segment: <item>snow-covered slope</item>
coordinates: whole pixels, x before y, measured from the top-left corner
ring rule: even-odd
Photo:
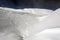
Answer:
[[[40,36],[41,34],[39,34],[42,31],[49,28],[59,28],[60,25],[59,24],[60,24],[60,14],[59,11],[60,9],[56,11],[48,10],[48,9],[37,9],[36,7],[35,9],[10,9],[10,8],[2,8],[2,7],[0,7],[0,24],[1,26],[0,26],[0,34],[2,34],[2,36],[0,37],[1,40],[9,40],[10,38],[11,40],[15,40],[15,37],[14,36],[16,36],[17,37],[16,40],[23,40],[24,37],[24,40],[31,40],[32,39],[32,40],[36,40],[36,39],[33,39],[36,38],[38,35],[36,37],[34,35],[39,34]],[[52,30],[55,30],[55,29],[52,29]],[[9,38],[7,39],[7,37]],[[45,36],[42,34],[42,35]],[[33,38],[30,37],[33,37]],[[57,30],[57,29],[56,30]],[[44,33],[44,32],[43,32]],[[48,35],[49,35],[49,34]],[[9,36],[9,37],[8,36]],[[13,37],[12,37],[13,36]]]
[[[36,27],[36,30],[39,29],[37,30],[41,31],[36,34],[32,36],[25,39],[26,40],[60,40],[60,11],[59,13],[60,9],[60,8],[55,11],[51,13],[53,14],[51,14],[42,21],[41,21],[39,26]],[[34,29],[33,28],[33,30],[34,30]]]
[[[46,29],[43,31],[38,33],[33,36],[29,37],[23,40],[60,40],[60,28],[53,28],[51,29]]]

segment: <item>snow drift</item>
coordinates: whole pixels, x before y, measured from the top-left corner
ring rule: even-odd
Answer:
[[[60,11],[60,8],[53,12],[52,12],[52,14],[48,15],[48,17],[45,18],[43,21],[40,22],[40,25],[35,28],[38,29],[38,31],[40,31],[34,35],[27,38],[25,40],[60,40],[60,12],[59,12]],[[39,32],[41,32],[39,33]],[[34,30],[34,29],[33,30]],[[35,30],[36,31],[36,30]]]
[[[59,28],[60,26],[59,24],[60,24],[60,14],[59,14],[59,11],[60,9],[56,11],[48,10],[48,9],[37,9],[36,7],[35,9],[10,9],[10,8],[2,8],[2,7],[0,7],[0,38],[1,40],[9,40],[10,39],[10,40],[37,40],[37,39],[33,39],[37,37],[40,40],[38,37],[42,37],[40,36],[41,35],[40,32],[45,33],[41,31],[45,30],[45,29],[50,29],[50,28]],[[37,35],[37,36],[34,35],[39,34],[39,36]],[[55,30],[55,29],[52,29],[52,30]],[[50,35],[47,33],[47,34]],[[43,40],[43,39],[40,39]],[[44,36],[43,34],[42,34]],[[31,37],[33,37],[31,38]],[[57,30],[57,29],[56,29]],[[7,38],[8,37],[8,38]],[[43,38],[43,37],[42,38]]]

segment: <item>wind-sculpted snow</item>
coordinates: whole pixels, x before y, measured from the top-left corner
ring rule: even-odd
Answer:
[[[57,10],[56,11],[48,10],[48,9],[36,9],[36,8],[35,9],[10,9],[10,8],[2,8],[2,7],[0,7],[0,40],[40,40],[41,39],[41,40],[54,40],[54,38],[57,38],[55,40],[60,40],[59,38],[60,38],[60,34],[59,33],[60,33],[60,30],[59,29],[60,29],[60,12],[59,11],[60,9]],[[50,32],[52,29],[53,33],[52,32]],[[46,29],[48,30],[46,31]],[[55,37],[56,35],[57,37]],[[51,29],[51,28],[53,28]],[[56,29],[56,28],[58,28]],[[55,29],[56,29],[56,30]],[[58,30],[57,29],[58,29]],[[45,30],[45,31],[44,30]],[[55,30],[55,31],[54,31]],[[41,33],[40,32],[41,32]],[[48,35],[47,35],[48,34]],[[53,34],[54,34],[54,35]],[[51,35],[51,36],[50,36]],[[53,35],[53,36],[52,35]],[[58,36],[59,35],[59,36]]]

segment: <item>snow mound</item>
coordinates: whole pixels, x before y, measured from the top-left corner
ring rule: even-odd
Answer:
[[[16,40],[14,39],[15,37],[14,36],[18,37],[15,39],[17,40],[21,40],[26,39],[27,40],[29,37],[29,40],[31,40],[30,38],[35,35],[41,32],[46,29],[55,28],[60,28],[60,15],[59,11],[60,9],[58,9],[55,11],[50,10],[46,9],[41,9],[35,8],[31,9],[33,8],[26,9],[28,8],[22,9],[16,9],[6,8],[0,7],[0,26],[1,24],[0,29],[0,34],[2,34],[2,36],[0,35],[1,36],[0,39],[3,40],[10,40],[8,39],[7,38],[7,37],[11,39],[12,40]],[[12,39],[9,37],[13,36]],[[32,39],[33,40],[35,38]],[[12,33],[12,34],[11,35],[11,33]],[[3,36],[3,34],[4,34],[4,35]],[[43,34],[42,33],[42,35],[43,35]]]
[[[24,40],[60,40],[60,11],[59,13],[60,9],[60,8],[58,9],[53,12],[51,12],[53,13],[47,16],[49,17],[46,17],[42,22],[41,20],[40,25],[35,28],[36,30],[35,31],[40,31],[38,32],[34,35],[27,38]],[[34,30],[34,29],[33,28],[33,30]],[[38,29],[39,30],[37,30],[37,29]]]

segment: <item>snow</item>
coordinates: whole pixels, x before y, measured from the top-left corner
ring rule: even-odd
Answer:
[[[27,38],[24,40],[60,40],[60,11],[59,13],[60,9],[60,8],[55,11],[51,13],[53,14],[51,14],[47,17],[41,22],[40,21],[40,25],[36,27],[36,31],[38,28],[39,32],[34,35]],[[33,30],[34,30],[34,29],[33,28]]]
[[[60,28],[53,28],[51,29],[47,29],[34,35],[34,36],[29,37],[26,39],[24,40],[60,40]]]
[[[56,11],[53,11],[53,10],[48,10],[48,9],[38,9],[38,8],[33,8],[33,9],[32,8],[25,8],[25,9],[11,9],[11,8],[3,8],[3,7],[0,7],[0,24],[1,26],[0,26],[0,40],[40,40],[40,39],[43,40],[46,39],[46,40],[54,40],[54,38],[56,38],[56,40],[59,40],[59,38],[60,36],[58,36],[58,33],[60,35],[59,33],[60,33],[60,30],[58,30],[60,28],[60,14],[59,11],[60,9],[57,9]],[[54,35],[58,37],[54,37]],[[53,30],[51,31],[51,30]],[[52,36],[53,35],[53,37]],[[42,37],[40,38],[40,37]],[[51,28],[52,28],[52,29]],[[57,28],[57,29],[56,28]],[[57,33],[57,34],[56,34]],[[48,35],[47,34],[48,34]],[[54,35],[53,34],[54,34]],[[56,35],[55,34],[56,34]],[[46,36],[47,35],[47,36]],[[50,35],[51,35],[51,36]],[[48,38],[49,37],[49,38]],[[53,37],[54,37],[54,38]],[[52,39],[53,38],[53,39]]]

